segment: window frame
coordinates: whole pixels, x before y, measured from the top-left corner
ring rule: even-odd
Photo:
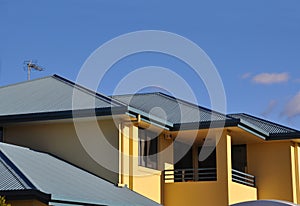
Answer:
[[[158,136],[157,134],[146,129],[140,128],[138,130],[138,156],[139,154],[138,161],[138,165],[144,167],[157,170],[158,168],[158,159],[157,155],[158,151]]]

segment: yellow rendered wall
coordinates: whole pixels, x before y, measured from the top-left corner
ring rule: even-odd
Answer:
[[[230,204],[233,204],[241,202],[253,200],[257,200],[257,189],[254,187],[252,187],[248,186],[233,182],[231,182],[230,185],[230,195],[229,193],[230,199]]]
[[[275,199],[288,201],[292,202],[294,201],[293,192],[292,162],[293,162],[291,153],[292,153],[292,142],[263,142],[265,143],[249,144],[247,148],[248,164],[248,172],[256,177],[256,183],[258,190],[258,199]]]
[[[165,183],[163,188],[164,193],[163,202],[165,206],[180,206],[185,205],[194,206],[198,206],[201,201],[201,205],[214,206],[229,206],[229,195],[228,197],[229,186],[228,184],[230,180],[229,177],[231,178],[231,139],[229,135],[223,134],[218,143],[216,147],[217,165],[217,181],[209,181],[189,182],[185,182]]]
[[[114,183],[118,183],[118,174],[110,171],[106,169],[99,164],[94,159],[90,157],[81,144],[77,136],[73,123],[53,123],[44,123],[9,126],[5,126],[4,142],[10,143],[31,148],[37,150],[47,152],[59,157],[97,175]],[[112,145],[118,149],[118,130],[112,121],[108,120],[102,120],[97,123],[100,125],[104,135]],[[89,121],[83,121],[81,124],[85,133],[84,138],[105,138],[98,133],[93,132],[93,130]],[[110,164],[118,170],[119,165],[118,158],[114,157]],[[101,145],[95,145],[100,151],[106,148],[101,148]]]
[[[120,183],[124,185],[126,184],[129,188],[136,192],[149,198],[161,204],[161,172],[157,170],[149,169],[144,167],[138,166],[138,127],[130,125],[123,124],[121,128],[120,145],[121,156],[120,159],[121,160],[120,165]]]
[[[12,205],[10,206],[47,206],[47,204],[45,204],[39,201],[35,200],[13,200],[9,201],[5,201],[10,204]]]
[[[295,157],[296,155],[295,162],[295,166],[296,182],[297,204],[300,204],[300,146],[298,142],[295,146]]]
[[[291,151],[292,154],[291,155],[293,160],[292,164],[293,188],[293,193],[294,203],[300,204],[300,170],[299,166],[300,154],[300,150],[299,143],[295,143],[294,141]]]
[[[216,182],[186,182],[166,183],[164,186],[164,206],[197,206],[201,205],[206,206],[228,206],[227,199],[227,193],[224,189],[224,184]]]
[[[251,187],[232,182],[231,161],[231,136],[227,135],[224,132],[216,147],[217,165],[217,181],[212,181],[186,182],[164,183],[164,206],[180,206],[184,205],[195,206],[201,205],[214,206],[227,206],[235,203],[240,202],[257,199],[257,192],[256,188]]]

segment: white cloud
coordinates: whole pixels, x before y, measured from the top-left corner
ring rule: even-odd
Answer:
[[[254,76],[252,80],[256,83],[261,84],[269,84],[280,83],[285,82],[289,80],[289,74],[287,73],[262,73],[255,76]]]
[[[251,75],[251,73],[247,72],[249,73],[244,73],[241,77],[242,79],[246,79],[250,77]]]
[[[300,92],[298,92],[286,105],[283,112],[283,115],[287,116],[288,118],[292,118],[296,116],[300,115]]]

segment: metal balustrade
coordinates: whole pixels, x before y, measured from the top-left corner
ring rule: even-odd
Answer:
[[[190,169],[183,169],[165,170],[163,175],[165,184],[166,183],[178,182],[199,181],[216,181],[217,177],[216,168],[206,168],[192,169],[188,168]],[[236,170],[232,169],[232,181],[241,184],[253,187],[255,187],[255,176]]]
[[[255,187],[255,176],[249,174],[236,170],[232,169],[232,181],[238,183],[243,184],[249,186]]]
[[[214,181],[217,179],[216,172],[216,168],[200,168],[198,169],[185,169],[165,170],[164,173],[164,180],[166,183],[171,182],[177,182],[196,181]]]

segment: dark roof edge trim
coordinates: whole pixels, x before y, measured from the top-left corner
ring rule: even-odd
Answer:
[[[190,130],[202,129],[219,128],[236,126],[239,124],[240,120],[238,119],[229,119],[227,120],[220,120],[201,122],[184,123],[178,124],[174,124],[174,126],[171,130],[171,131]]]
[[[69,110],[62,111],[46,112],[24,114],[10,115],[0,116],[0,123],[13,123],[24,122],[54,120],[62,119],[77,118],[89,117],[98,116],[108,116],[114,114],[114,115],[125,114],[128,110],[129,109],[125,106],[120,106],[122,107],[111,107],[101,108],[91,109]]]
[[[17,175],[22,179],[23,183],[19,181],[24,187],[24,183],[28,185],[30,188],[35,189],[37,188],[33,185],[33,184],[19,169],[1,150],[0,152],[0,157],[11,169],[12,167],[13,172]],[[16,178],[18,178],[17,176]]]
[[[5,196],[8,201],[11,200],[26,200],[35,199],[40,201],[48,205],[51,199],[51,194],[47,194],[38,190],[34,189],[30,189],[28,190],[16,190],[0,191],[0,195],[3,196]]]
[[[274,134],[270,134],[269,138],[267,139],[270,140],[280,140],[295,139],[300,139],[300,132],[292,132],[290,133],[284,133]]]
[[[75,201],[59,200],[54,199],[49,202],[56,203],[66,204],[75,205],[79,205],[83,206],[81,205],[88,206],[107,206],[109,205],[99,204],[95,204],[80,202]]]

